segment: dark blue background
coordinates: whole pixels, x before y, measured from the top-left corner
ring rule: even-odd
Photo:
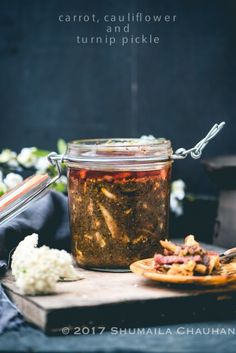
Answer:
[[[143,134],[151,134],[170,138],[175,148],[182,147],[190,147],[200,139],[215,122],[225,120],[227,125],[221,135],[207,149],[203,157],[236,152],[235,123],[235,28],[236,3],[234,0],[200,0],[196,1],[182,0],[131,1],[103,0],[98,1],[66,0],[0,0],[0,149],[7,147],[19,150],[21,147],[35,145],[49,150],[54,149],[58,138],[62,137],[68,141],[75,138],[98,137],[134,137]],[[146,24],[131,24],[131,31],[138,34],[149,32],[160,37],[160,45],[112,46],[114,47],[96,45],[80,46],[75,41],[76,35],[106,35],[103,23],[97,25],[78,23],[61,24],[58,20],[59,14],[118,14],[137,11],[147,14],[164,14],[177,15],[176,23]],[[190,191],[201,192],[211,192],[211,185],[198,161],[185,160],[175,163],[174,178],[180,177],[185,180]]]

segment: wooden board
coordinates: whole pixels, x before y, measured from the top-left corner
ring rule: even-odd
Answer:
[[[234,316],[236,312],[236,286],[232,286],[215,289],[177,288],[167,287],[138,276],[132,273],[113,273],[78,270],[83,273],[84,279],[74,282],[60,282],[57,286],[57,294],[33,297],[20,295],[10,273],[3,279],[3,284],[7,293],[18,307],[26,319],[47,332],[61,332],[62,327],[70,327],[72,334],[75,327],[87,326],[88,327],[105,326],[107,329],[111,327],[130,327],[189,321],[230,317]]]

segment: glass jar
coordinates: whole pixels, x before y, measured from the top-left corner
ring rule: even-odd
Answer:
[[[170,180],[172,161],[170,157],[172,153],[170,141],[163,139],[146,140],[138,139],[118,139],[114,140],[80,140],[69,143],[66,155],[71,162],[67,161],[68,173],[68,188],[70,219],[72,238],[72,251],[78,264],[85,267],[109,270],[120,269],[127,269],[132,262],[143,258],[152,257],[158,249],[160,240],[168,237],[168,225]]]
[[[47,174],[31,176],[0,198],[0,225],[8,221],[23,211],[33,202],[44,196],[49,189],[61,176],[61,163],[65,162],[68,168],[68,186],[70,219],[72,235],[72,251],[78,264],[85,267],[104,270],[118,270],[127,269],[132,262],[136,260],[153,256],[155,252],[159,250],[159,240],[168,237],[168,227],[170,180],[171,169],[173,161],[185,159],[189,155],[195,159],[200,158],[203,150],[211,139],[215,137],[226,123],[222,122],[214,125],[204,138],[193,147],[188,149],[180,148],[173,153],[170,141],[165,139],[118,139],[82,140],[74,141],[68,144],[67,151],[63,156],[53,152],[48,155],[48,159],[57,170],[57,175],[51,177]]]

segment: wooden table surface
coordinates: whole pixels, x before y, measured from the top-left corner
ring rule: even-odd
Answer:
[[[203,303],[200,296],[195,296],[197,302],[193,303],[192,297],[185,296],[184,308],[181,297],[169,303],[169,309],[166,315],[162,312],[164,300],[160,305],[153,305],[153,299],[149,304],[145,301],[139,300],[135,305],[130,302],[126,305],[121,306],[117,305],[117,309],[111,306],[112,311],[105,310],[102,304],[97,312],[97,318],[108,319],[111,327],[106,327],[106,331],[94,333],[93,329],[95,321],[88,322],[89,327],[84,325],[85,331],[79,331],[70,327],[70,335],[59,330],[60,336],[48,335],[37,328],[27,323],[13,330],[8,331],[0,336],[0,352],[71,352],[93,353],[98,352],[115,353],[119,352],[156,353],[197,353],[201,352],[232,353],[236,352],[236,342],[235,338],[236,320],[229,319],[235,317],[235,298],[232,306],[232,297],[228,292],[221,295],[216,294],[215,300],[218,296],[218,301],[214,300],[209,296],[208,301]],[[136,289],[138,285],[150,287],[152,292],[156,291],[156,286],[147,281],[132,274],[121,274],[131,280],[130,287]],[[85,293],[78,289],[77,295],[85,300]],[[9,276],[5,282],[11,283],[12,293],[16,292]],[[128,331],[132,325],[141,329],[141,331]],[[96,291],[92,285],[93,290],[91,300],[95,300]],[[60,303],[62,293],[57,296],[58,303],[54,303],[55,307]],[[117,291],[124,292],[124,287],[120,286]],[[37,318],[38,322],[42,319],[39,314]],[[32,317],[29,310],[29,318],[32,322]],[[78,321],[83,317],[77,314]],[[111,325],[116,322],[115,330]],[[91,277],[96,274],[89,271]],[[82,285],[83,281],[79,281],[77,285]],[[84,314],[90,310],[85,308]],[[31,297],[26,299],[31,303]],[[46,329],[50,331],[49,325]],[[47,299],[43,298],[46,304]],[[201,332],[209,332],[204,334]]]
[[[48,332],[60,331],[62,327],[67,326],[72,328],[87,325],[97,326],[102,325],[108,328],[115,325],[122,326],[134,326],[159,324],[210,319],[221,317],[234,317],[236,310],[236,285],[219,288],[170,287],[151,281],[132,273],[121,273],[101,272],[78,269],[79,273],[83,275],[84,279],[73,282],[58,282],[56,294],[41,296],[23,296],[19,292],[10,273],[3,279],[3,285],[7,293],[23,314],[26,320]],[[214,250],[222,251],[223,250],[214,246]]]

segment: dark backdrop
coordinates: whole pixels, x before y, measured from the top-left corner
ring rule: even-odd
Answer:
[[[18,150],[22,147],[34,145],[49,149],[55,149],[57,139],[61,137],[68,141],[75,138],[100,137],[135,137],[144,134],[169,137],[175,147],[190,147],[201,138],[214,123],[225,120],[227,125],[222,133],[205,151],[204,157],[236,152],[235,123],[235,30],[236,2],[232,0],[197,0],[116,1],[66,0],[0,0],[0,148],[9,147]],[[132,31],[139,33],[148,31],[161,37],[160,44],[156,46],[146,45],[128,46],[124,48],[92,45],[80,46],[75,43],[75,36],[81,34],[105,34],[104,25],[97,25],[96,29],[90,24],[62,24],[58,22],[58,14],[120,14],[138,11],[156,14],[177,14],[177,22],[172,24],[132,24]],[[211,191],[211,185],[204,173],[199,161],[190,160],[175,162],[174,178],[182,177],[186,182],[189,190],[197,192]]]

